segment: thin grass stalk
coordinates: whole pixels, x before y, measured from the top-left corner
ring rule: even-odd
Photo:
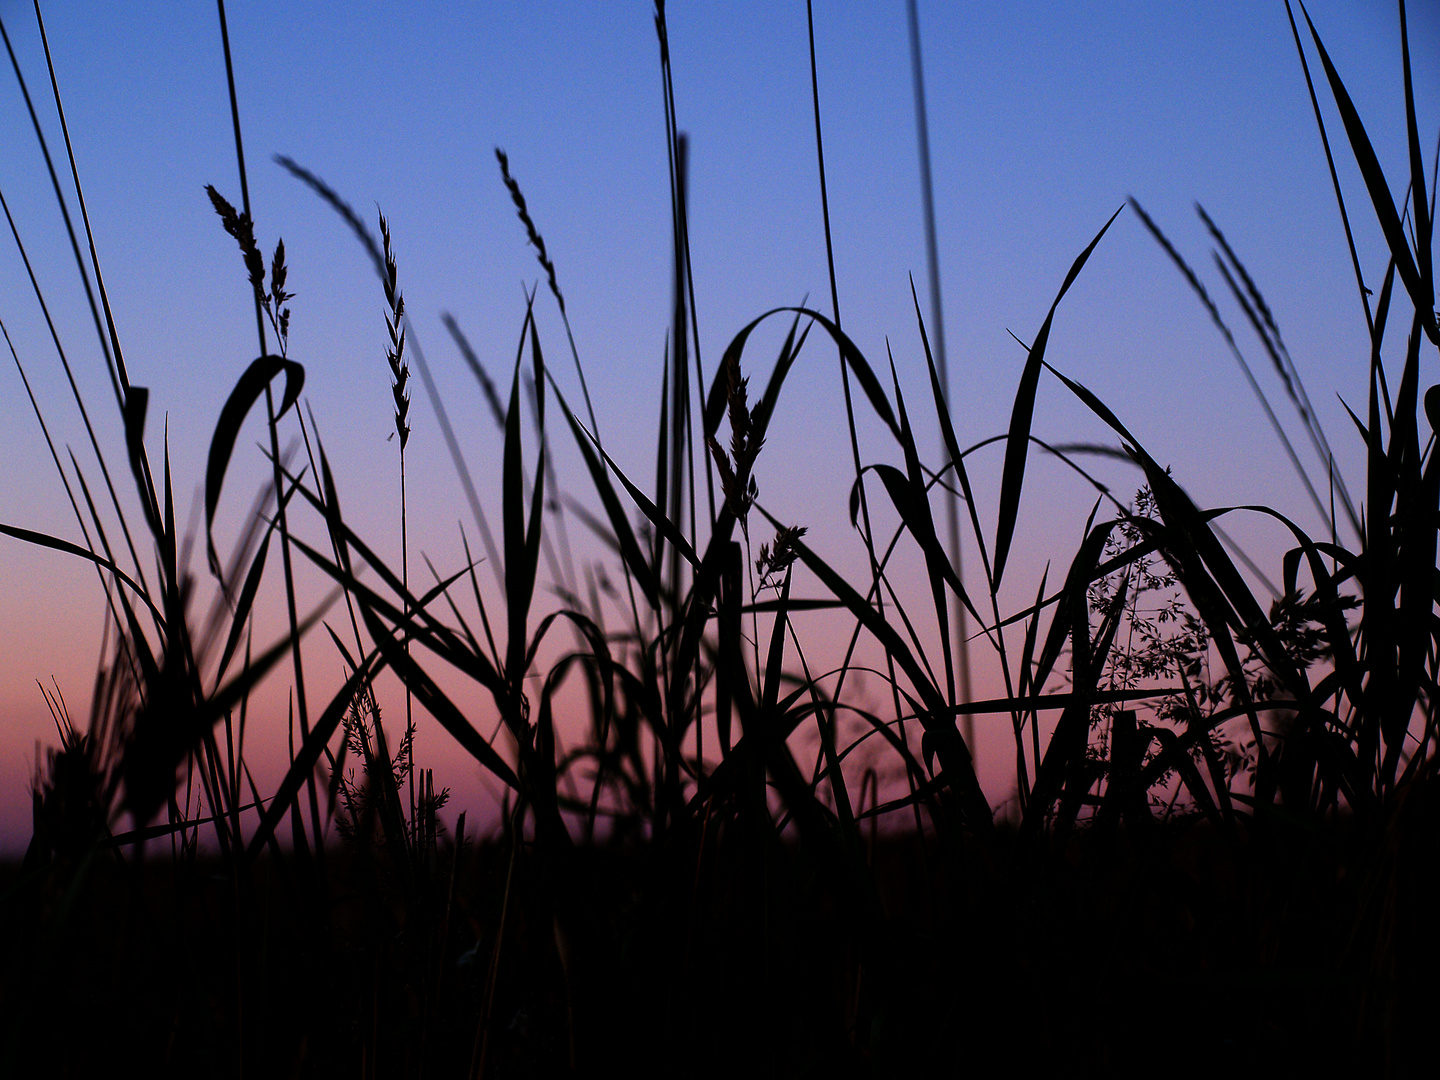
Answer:
[[[0,35],[3,39],[34,130],[61,213],[65,229],[80,276],[106,367],[118,405],[123,402],[119,381],[102,324],[90,277],[80,250],[67,202],[64,197],[49,149],[24,77],[4,26],[3,18],[0,18]]]
[[[683,134],[677,134],[673,155],[672,198],[673,249],[673,300],[669,386],[669,504],[675,520],[684,530],[687,495],[690,510],[688,535],[692,548],[696,545],[693,444],[688,356],[690,337],[687,302],[685,245],[688,142]],[[680,746],[687,720],[691,718],[687,705],[693,670],[676,668],[665,676],[667,688],[667,723],[671,731],[660,764],[663,769],[660,786],[665,821],[680,806]],[[669,583],[677,622],[681,608],[683,563],[679,548],[671,544],[669,552]],[[696,694],[700,693],[701,681],[697,653],[693,677]],[[701,710],[696,708],[693,717],[700,747]]]
[[[120,507],[116,490],[82,396],[40,287],[4,195],[0,191],[0,207],[4,212],[50,334],[79,412],[93,451],[96,456],[112,505],[115,509],[137,578],[148,592],[148,583],[123,512]]]
[[[1358,255],[1323,116],[1318,101],[1308,63],[1293,13],[1290,0],[1285,0],[1285,7],[1319,132],[1349,251],[1358,291],[1367,324],[1367,331],[1373,336],[1375,329],[1375,323],[1370,304],[1370,290],[1365,286],[1363,273]]]
[[[78,504],[69,478],[60,460],[42,412],[34,395],[25,371],[2,320],[0,320],[0,328],[18,371],[35,415],[79,526],[87,550],[94,554],[95,550],[93,541]],[[102,568],[96,562],[95,571],[105,597],[108,611],[116,626],[122,625],[119,614],[115,607],[115,599]]]
[[[293,676],[295,681],[295,702],[303,742],[308,742],[311,731],[301,649],[288,516],[283,499],[277,509],[283,574]],[[254,220],[250,202],[237,95],[224,0],[216,0],[220,27],[243,208],[243,212],[250,221]],[[272,389],[267,379],[264,391],[272,468],[272,481],[278,493],[284,490],[279,447],[277,417]],[[324,882],[324,844],[315,779],[312,771],[305,780],[319,881]],[[261,299],[257,288],[254,294],[258,344],[262,357],[268,353]],[[302,843],[301,852],[308,855],[307,846]],[[304,834],[302,829],[296,836],[303,841]]]
[[[1298,371],[1282,339],[1272,314],[1255,284],[1221,232],[1197,202],[1197,212],[1224,253],[1224,260],[1215,252],[1215,263],[1231,292],[1263,344],[1288,396],[1296,410],[1317,457],[1326,468],[1332,495],[1337,489],[1348,519],[1357,536],[1361,531],[1360,524],[1344,480],[1335,470],[1333,453],[1311,405]],[[1333,538],[1335,526],[1333,510],[1328,518]],[[1236,282],[1234,274],[1245,284],[1243,292]]]
[[[931,346],[926,324],[920,312],[917,292],[911,280],[912,301],[926,359],[947,468],[953,468],[963,493],[980,556],[996,632],[991,643],[998,656],[1007,694],[1014,697],[1017,693],[1003,631],[995,579],[964,457],[978,447],[961,452],[956,439],[943,381]],[[1018,713],[1012,713],[1011,720],[1017,748],[1017,792],[1023,809],[1028,799],[1030,783],[1023,739],[1024,717]],[[956,633],[965,643],[968,657],[968,634],[965,624],[960,623]],[[973,731],[973,718],[966,712],[962,721],[967,732]],[[965,610],[961,595],[957,593],[952,601],[959,610]],[[1038,732],[1034,736],[1034,761],[1039,762]],[[1022,664],[1020,694],[1024,691],[1026,665]],[[958,579],[961,569],[957,560],[954,569]],[[971,694],[967,691],[962,693],[966,701],[971,700]]]
[[[835,268],[823,150],[823,143],[818,86],[818,71],[814,39],[812,0],[807,0],[807,23],[813,110],[823,227],[826,245],[827,266],[832,302],[832,315],[837,331],[842,327]],[[863,469],[860,456],[848,368],[842,355],[840,369],[848,432],[864,530],[862,537],[871,566],[872,586],[878,608],[883,618],[884,600],[879,584],[880,572],[875,553],[867,497],[863,481]],[[897,718],[901,713],[898,685],[895,680],[894,660],[887,652],[886,661],[892,693],[892,701]]]
[[[1432,210],[1427,205],[1423,169],[1423,161],[1416,119],[1405,2],[1400,0],[1399,14],[1404,95],[1405,99],[1410,171],[1410,183],[1413,196],[1413,240],[1421,284],[1421,296],[1417,297],[1417,307],[1433,344],[1440,346],[1433,307],[1434,289],[1432,258]]]
[[[579,607],[579,585],[568,535],[563,501],[552,494],[544,503],[558,538],[558,544],[552,540],[548,528],[541,531],[541,548],[551,575],[552,586],[567,606]],[[544,387],[538,389],[533,377],[527,373],[523,384],[537,439],[542,451],[545,480],[551,491],[557,493],[561,490],[543,414],[543,403],[539,400]]]
[[[944,405],[949,410],[950,394],[944,329],[927,112],[920,32],[916,0],[907,0],[907,10],[913,81],[922,199],[922,211],[925,224],[928,286],[935,355]],[[956,628],[955,649],[961,701],[970,701],[973,696],[969,650],[968,614],[959,596],[951,596],[951,619]],[[957,497],[952,487],[945,486],[942,495],[946,525],[947,552],[956,574],[963,582]],[[962,721],[962,733],[973,754],[976,750],[973,717],[967,713]],[[948,449],[942,441],[942,456]],[[942,462],[942,467],[949,463],[947,455]]]
[[[387,357],[391,375],[395,431],[398,438],[402,562],[401,579],[405,595],[409,597],[408,564],[408,530],[405,455],[410,432],[408,384],[409,372],[405,356],[404,298],[398,287],[396,265],[387,221],[382,213],[378,216],[385,268],[384,288],[388,309],[386,324],[390,342]],[[413,692],[406,685],[406,741],[410,831],[409,838],[412,848],[418,838],[414,832],[416,824],[416,807],[413,744]],[[408,632],[402,646],[408,658],[410,650]],[[408,624],[411,614],[407,602],[403,613]],[[377,730],[380,722],[376,713]]]
[[[1354,159],[1364,181],[1375,215],[1395,263],[1397,272],[1418,313],[1426,335],[1434,343],[1440,346],[1440,330],[1435,317],[1433,280],[1428,243],[1411,252],[1404,220],[1396,209],[1390,187],[1379,164],[1374,148],[1352,100],[1320,39],[1319,35],[1302,4],[1301,9],[1325,72],[1336,106],[1344,125]],[[1407,103],[1407,132],[1410,136],[1410,188],[1421,200],[1425,189],[1413,112],[1413,93]],[[1408,54],[1402,60],[1408,66]]]
[[[705,383],[696,310],[685,184],[685,149],[688,145],[687,137],[678,129],[664,0],[656,0],[655,21],[661,56],[662,88],[666,126],[667,149],[673,205],[678,207],[677,224],[678,231],[677,275],[683,252],[683,271],[688,301],[688,323],[695,364],[695,384],[697,393],[703,395]],[[706,478],[710,520],[713,527],[716,511],[714,477],[708,468],[704,472]],[[691,465],[691,493],[693,502],[694,489],[693,451]],[[703,416],[703,398],[700,402]]]
[[[704,378],[697,316],[688,220],[687,160],[688,138],[679,132],[663,0],[657,0],[655,21],[660,42],[663,86],[672,189],[677,231],[676,280],[683,274],[687,301],[689,347],[693,350],[696,393],[700,414],[704,414]],[[695,477],[693,432],[690,427],[694,404],[687,399],[686,447],[689,473],[692,526],[691,541],[695,545]],[[710,523],[714,526],[716,510],[713,474],[708,467],[703,470],[706,479]]]
[[[156,626],[164,628],[164,618],[150,597],[148,589],[144,584],[131,579],[120,570],[92,494],[72,450],[69,455],[72,467],[104,557],[103,564],[98,556],[90,553],[93,560],[113,575],[116,581],[128,587],[148,610]],[[107,595],[113,595],[118,601],[124,616],[123,620],[117,619],[115,628],[122,641],[126,641],[127,632],[132,638],[139,633],[139,625],[127,590],[116,583],[113,594],[107,589]],[[136,685],[142,685],[145,668],[140,650],[147,650],[142,638],[123,647],[136,679]]]
[[[690,496],[690,517],[688,535],[692,548],[696,546],[696,527],[693,498],[694,490],[694,471],[693,454],[687,458],[687,449],[693,450],[690,428],[689,327],[683,242],[688,162],[688,142],[682,133],[677,136],[672,194],[673,298],[670,361],[670,442],[668,447],[670,483],[669,502],[676,522],[684,531],[686,494]],[[670,554],[670,589],[677,601],[682,594],[680,553],[672,547]]]
[[[121,411],[128,424],[133,416],[132,406],[143,416],[145,391],[130,386],[95,246],[77,166],[62,103],[39,2],[35,0],[34,8],[45,54],[53,95],[65,142],[78,204],[86,233],[91,261],[105,316],[111,348],[122,393]],[[148,461],[142,450],[132,462],[141,491],[142,503],[153,526],[158,522],[158,508],[155,504],[155,488]],[[128,527],[105,468],[102,455],[101,462],[115,507],[137,568],[137,574],[143,582],[144,576],[130,539]]]

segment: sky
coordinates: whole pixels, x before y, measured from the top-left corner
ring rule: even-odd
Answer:
[[[524,292],[540,281],[538,328],[563,392],[580,402],[563,328],[494,162],[503,147],[553,259],[607,451],[648,487],[671,293],[670,212],[659,54],[649,3],[600,3],[388,4],[232,4],[227,14],[257,239],[267,254],[283,236],[293,299],[290,343],[349,518],[397,565],[399,496],[381,288],[343,222],[271,159],[285,153],[323,177],[365,217],[388,216],[408,314],[487,505],[498,518],[500,434],[440,321],[450,311],[504,389],[524,314]],[[1204,278],[1269,392],[1279,390],[1212,265],[1197,200],[1224,231],[1269,301],[1345,473],[1358,478],[1359,446],[1341,402],[1364,403],[1366,324],[1284,3],[1106,3],[919,4],[953,419],[963,445],[1005,431],[1025,351],[1073,260],[1131,195],[1140,201]],[[182,520],[197,519],[206,450],[220,407],[257,347],[242,262],[204,194],[207,183],[240,204],[218,16],[210,4],[137,3],[46,7],[46,29],[100,262],[133,382],[153,392],[147,446],[157,461],[168,443]],[[668,11],[676,110],[691,147],[689,204],[696,314],[707,374],[737,330],[764,310],[806,302],[830,314],[804,3],[676,3]],[[1058,310],[1046,358],[1103,399],[1202,505],[1270,504],[1317,534],[1322,528],[1209,316],[1130,209],[1123,210]],[[939,449],[909,286],[912,274],[928,314],[925,244],[905,3],[815,4],[815,41],[836,278],[843,326],[884,376],[888,346],[923,448]],[[60,688],[74,717],[84,718],[102,645],[103,599],[93,570],[62,554],[0,539],[0,849],[24,846],[36,749],[56,739],[37,681]],[[813,338],[782,400],[757,471],[762,506],[808,528],[820,554],[861,575],[864,555],[845,513],[851,476],[835,354]],[[8,58],[0,86],[0,184],[107,454],[124,468],[119,423],[52,191]],[[1399,203],[1406,167],[1398,18],[1394,4],[1316,0],[1309,10],[1367,125]],[[0,521],[78,541],[78,530],[13,360],[0,364]],[[1049,561],[1054,582],[1075,550],[1094,494],[1055,462],[1033,458],[1002,608],[1024,607]],[[52,433],[94,478],[93,457],[13,238],[0,236],[0,315]],[[445,572],[463,565],[460,526],[475,530],[425,392],[415,379],[407,460],[411,543]],[[1417,2],[1408,10],[1420,133],[1428,157],[1440,126],[1440,5]],[[64,151],[32,6],[0,0],[3,21],[62,171]],[[1378,290],[1385,251],[1323,86],[1319,90],[1368,285]],[[1042,380],[1034,431],[1052,442],[1115,442],[1060,383]],[[253,423],[241,438],[216,526],[234,538],[266,471]],[[493,794],[435,724],[422,724],[419,751],[463,808]],[[993,534],[1001,448],[970,458],[982,520]],[[1277,567],[1285,539],[1261,520],[1237,521],[1231,531],[1262,564]],[[981,771],[993,801],[1007,796],[1006,736],[981,732]],[[276,720],[256,721],[256,745],[283,750],[285,684],[266,690]],[[305,643],[317,682],[338,686],[342,664],[318,635]],[[573,448],[555,440],[561,484],[584,502],[589,486]],[[865,460],[900,462],[873,422],[860,425]],[[744,356],[758,384],[773,361],[777,329]],[[259,639],[272,640],[284,627],[274,596],[256,620]],[[1102,461],[1095,469],[1125,497],[1138,476]],[[311,571],[301,583],[302,605],[321,602],[326,585]],[[976,692],[999,692],[992,666],[980,667]]]

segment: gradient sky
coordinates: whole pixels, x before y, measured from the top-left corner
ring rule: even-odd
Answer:
[[[670,290],[670,219],[658,50],[648,2],[343,5],[233,3],[228,13],[257,235],[266,253],[284,236],[294,294],[290,355],[307,366],[307,388],[349,517],[398,563],[398,498],[381,291],[362,252],[336,216],[270,159],[283,152],[316,171],[371,220],[377,203],[390,220],[407,307],[489,507],[497,507],[499,435],[438,319],[452,311],[503,386],[537,267],[496,170],[493,148],[504,147],[556,265],[607,448],[639,480],[649,481]],[[1182,5],[1111,0],[1089,3],[920,4],[955,425],[964,444],[1004,431],[1024,353],[1008,333],[1031,340],[1073,259],[1128,196],[1139,198],[1220,297],[1196,199],[1223,228],[1270,303],[1347,475],[1357,476],[1358,442],[1338,400],[1363,403],[1366,329],[1326,166],[1283,2]],[[211,4],[50,5],[46,26],[92,224],[132,381],[153,389],[148,444],[158,462],[166,416],[182,516],[198,503],[206,449],[222,401],[257,350],[242,264],[202,191],[207,182],[240,203],[218,22]],[[805,300],[829,313],[803,3],[679,3],[668,11],[678,116],[691,141],[691,228],[697,313],[707,373],[739,327],[766,309]],[[1129,209],[1123,212],[1058,312],[1047,359],[1099,394],[1202,504],[1269,503],[1312,530],[1320,525],[1205,311]],[[882,372],[888,339],[923,447],[936,447],[907,275],[926,293],[925,254],[904,2],[815,5],[815,31],[839,297],[845,328]],[[99,650],[103,600],[93,571],[62,555],[0,538],[0,845],[24,844],[35,747],[55,737],[35,680],[57,681],[77,719],[84,716]],[[848,461],[834,356],[814,339],[782,402],[757,472],[764,506],[808,527],[820,551],[858,572],[860,547],[847,523]],[[8,63],[0,84],[0,182],[112,462],[124,468],[118,423],[44,165]],[[1394,181],[1406,174],[1398,19],[1394,4],[1315,0],[1310,11]],[[11,359],[0,370],[0,521],[78,540],[78,531]],[[1013,611],[1032,596],[1046,559],[1060,576],[1094,497],[1052,462],[1034,460],[1005,594]],[[443,571],[462,564],[458,522],[475,531],[418,378],[408,454],[412,537]],[[13,240],[0,242],[0,313],[53,431],[93,474],[92,458]],[[1430,154],[1440,119],[1440,9],[1418,2],[1408,12],[1421,137]],[[64,154],[31,5],[0,0],[3,19],[58,159]],[[1378,290],[1385,252],[1331,107],[1326,113],[1368,283]],[[1043,381],[1035,432],[1057,442],[1102,440],[1106,433],[1058,382]],[[233,538],[263,476],[258,426],[243,435],[216,527]],[[462,807],[485,797],[475,772],[428,726],[419,748]],[[542,292],[537,309],[547,354],[572,402],[580,401],[554,302]],[[992,532],[999,449],[971,458],[983,520]],[[1273,568],[1283,541],[1271,526],[1237,523],[1231,531]],[[993,798],[1007,794],[1001,740],[981,747]],[[562,481],[582,497],[587,483],[565,439],[556,439]],[[318,636],[307,643],[318,680],[338,680],[340,664]],[[1221,304],[1269,390],[1277,388],[1234,306]],[[773,357],[773,333],[745,356],[759,382]],[[899,460],[869,425],[866,460]],[[274,606],[259,620],[262,639],[281,631]],[[1136,475],[1097,466],[1124,493]],[[318,600],[324,584],[311,574],[302,595]],[[280,747],[283,728],[255,738]]]

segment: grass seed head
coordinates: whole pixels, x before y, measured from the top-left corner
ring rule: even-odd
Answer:
[[[401,452],[405,449],[410,431],[408,420],[409,405],[408,388],[408,363],[404,357],[405,336],[404,321],[404,298],[398,287],[398,272],[391,242],[391,235],[384,213],[379,213],[379,225],[382,241],[384,268],[383,281],[387,302],[390,308],[386,321],[390,342],[387,358],[393,379],[392,392],[395,409],[395,428],[400,440]]]

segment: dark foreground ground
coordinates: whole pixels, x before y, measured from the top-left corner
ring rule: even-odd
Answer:
[[[247,880],[216,859],[173,860],[168,841],[121,865],[111,853],[55,861],[39,870],[4,867],[0,1076],[465,1076],[592,1075],[604,1065],[635,1075],[755,1076],[950,1075],[1062,1069],[1066,1075],[1295,1075],[1305,1067],[1347,1068],[1368,1076],[1413,1074],[1435,1051],[1439,814],[1434,796],[1420,796],[1382,831],[1365,834],[1349,821],[1317,829],[1281,819],[1230,834],[1195,821],[1135,832],[1082,830],[1065,844],[880,836],[860,852],[820,851],[721,829],[629,846],[544,853],[498,840],[455,850],[443,841],[406,868],[377,847],[328,851],[323,869],[293,854],[262,859]]]

